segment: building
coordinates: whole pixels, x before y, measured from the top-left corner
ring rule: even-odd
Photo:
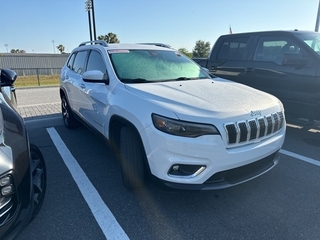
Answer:
[[[36,75],[51,75],[60,74],[61,69],[64,64],[68,58],[69,54],[46,54],[24,53],[1,53],[0,58],[0,68],[9,68],[15,71],[19,76]]]

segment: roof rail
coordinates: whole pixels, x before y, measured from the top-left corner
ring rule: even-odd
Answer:
[[[171,48],[171,46],[167,44],[161,43],[139,43],[137,44],[147,45],[151,45],[163,47],[167,48]]]
[[[78,46],[81,47],[79,46],[84,46],[90,43],[91,44],[99,44],[105,47],[108,47],[107,43],[105,42],[107,41],[99,40],[95,40],[93,41],[89,41],[83,42]]]

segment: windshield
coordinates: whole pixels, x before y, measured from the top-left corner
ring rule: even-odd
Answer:
[[[314,33],[311,32],[309,33],[302,34],[296,35],[300,38],[313,50],[320,55],[320,34],[318,33]]]
[[[192,61],[180,53],[175,51],[155,50],[109,50],[108,52],[115,71],[119,80],[126,83],[138,83],[162,81],[192,80],[199,79],[210,78],[204,70]]]

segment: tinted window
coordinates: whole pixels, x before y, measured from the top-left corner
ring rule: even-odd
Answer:
[[[308,33],[300,34],[295,35],[297,36],[303,40],[310,48],[318,54],[320,55],[320,34],[317,32]]]
[[[91,53],[90,53],[87,65],[87,71],[92,70],[99,70],[103,73],[106,73],[106,67],[103,59],[100,53],[96,51],[91,51]]]
[[[209,76],[196,64],[188,58],[178,52],[161,50],[110,50],[108,52],[117,75],[120,80],[127,83],[135,83],[153,81],[164,81],[187,80],[202,78],[208,78]]]
[[[247,44],[249,38],[233,38],[229,39],[225,39],[219,51],[218,55],[218,59],[225,60],[239,60],[243,59]]]
[[[259,61],[270,61],[278,64],[282,64],[283,54],[286,53],[301,53],[301,57],[306,55],[304,51],[289,39],[282,37],[261,37],[259,41],[254,55],[254,59],[252,60]]]
[[[73,66],[74,59],[76,54],[74,52],[69,59],[67,65],[68,68],[74,70],[72,66]]]
[[[76,55],[73,66],[73,70],[78,73],[81,74],[84,72],[85,68],[85,63],[86,57],[88,52],[86,51],[80,51],[82,52],[78,52]]]

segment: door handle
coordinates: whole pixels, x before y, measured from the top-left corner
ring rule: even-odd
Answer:
[[[85,83],[84,85],[83,83],[79,85],[80,88],[85,89],[86,88]]]
[[[250,68],[245,68],[245,72],[250,73],[254,73],[255,72],[255,68],[254,68],[248,67]]]
[[[210,69],[211,72],[216,72],[217,70],[217,66],[211,66]]]

